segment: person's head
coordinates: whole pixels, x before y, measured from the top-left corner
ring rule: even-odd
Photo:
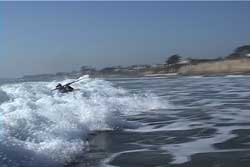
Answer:
[[[63,86],[59,83],[59,85],[58,83],[56,87],[57,89],[62,87]]]

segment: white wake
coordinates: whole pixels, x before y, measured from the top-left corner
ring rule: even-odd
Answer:
[[[132,94],[128,91],[124,89],[114,87],[111,82],[99,79],[92,79],[85,76],[78,82],[72,85],[78,90],[66,94],[62,94],[52,90],[58,82],[26,82],[14,84],[7,84],[0,87],[0,89],[6,93],[9,99],[0,105],[0,165],[21,166],[25,164],[25,166],[38,166],[37,164],[44,166],[56,166],[56,164],[64,163],[72,160],[77,155],[83,153],[88,144],[85,139],[90,131],[101,130],[112,130],[116,128],[121,128],[122,124],[121,115],[134,114],[164,107],[164,105],[158,97],[152,94],[140,93],[142,94]],[[71,82],[71,79],[61,81],[64,83]]]

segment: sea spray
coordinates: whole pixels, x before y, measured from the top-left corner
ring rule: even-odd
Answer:
[[[126,124],[120,115],[131,115],[163,107],[165,107],[159,98],[151,93],[132,94],[125,89],[114,87],[112,83],[101,79],[91,79],[85,76],[72,86],[77,90],[66,94],[62,94],[56,91],[51,91],[57,83],[56,81],[48,82],[28,82],[13,84],[6,84],[1,86],[1,90],[7,95],[8,99],[3,102],[0,106],[1,115],[0,140],[0,165],[17,166],[35,166],[39,163],[42,166],[54,166],[70,162],[75,156],[84,152],[88,144],[86,139],[89,132],[97,130],[112,130],[117,128],[121,128]],[[72,82],[72,80],[68,79],[61,82],[64,83]]]

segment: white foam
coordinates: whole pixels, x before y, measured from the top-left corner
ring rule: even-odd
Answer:
[[[233,129],[234,130],[239,128],[244,129],[249,129],[250,127],[246,127],[232,126],[230,127],[217,128],[218,131],[214,137],[207,138],[203,139],[199,139],[189,142],[182,143],[178,144],[171,144],[164,146],[161,147],[161,149],[166,150],[171,153],[174,157],[174,161],[170,162],[173,164],[181,164],[187,162],[191,159],[191,155],[193,155],[199,153],[219,152],[234,151],[245,151],[250,149],[233,149],[227,150],[229,149],[224,149],[218,150],[213,147],[213,144],[217,143],[221,143],[228,140],[229,139],[235,137],[236,135],[231,133]]]
[[[174,130],[172,131],[179,130],[189,130],[193,129],[192,125],[198,124],[200,128],[204,127],[206,126],[201,123],[203,122],[195,121],[190,122],[183,119],[178,119],[178,121],[171,123],[167,125],[165,125],[159,128],[155,128],[157,127],[157,123],[156,125],[147,125],[147,123],[144,123],[144,125],[135,129],[128,129],[124,131],[131,132],[137,132],[139,133],[154,132],[169,131]],[[156,123],[158,122],[153,122]]]
[[[233,78],[244,77],[248,77],[248,75],[238,75],[240,74],[236,75],[237,74],[233,75],[226,75],[225,77],[229,78]]]
[[[197,79],[202,78],[204,78],[204,76],[200,75],[196,75],[198,76],[188,76],[187,78]]]
[[[9,146],[13,145],[11,154],[16,154],[25,150],[34,153],[33,159],[43,156],[44,157],[60,163],[71,161],[74,156],[83,152],[88,144],[84,139],[90,131],[99,130],[115,129],[117,127],[122,126],[120,115],[135,114],[160,108],[167,108],[155,94],[133,94],[121,88],[116,88],[109,82],[99,79],[92,79],[85,77],[81,80],[73,85],[78,91],[73,92],[66,94],[61,94],[55,91],[51,91],[58,82],[30,82],[5,85],[1,86],[2,91],[6,93],[10,99],[0,105],[1,120],[0,133],[0,149],[2,149],[7,141]],[[9,163],[13,166],[14,162],[17,158],[10,159],[9,154],[4,151],[0,151],[0,156],[7,158]],[[0,158],[0,165],[6,164],[6,161]],[[73,80],[66,80],[61,83],[66,83]],[[26,155],[19,154],[20,159]]]

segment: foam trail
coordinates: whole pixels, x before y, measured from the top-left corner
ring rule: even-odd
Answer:
[[[28,167],[35,166],[60,166],[68,162],[72,161],[74,157],[84,152],[88,144],[85,139],[90,131],[122,128],[124,123],[121,119],[120,115],[134,114],[151,110],[165,107],[159,98],[152,94],[131,94],[127,91],[121,88],[116,88],[109,82],[99,79],[91,79],[85,76],[72,86],[80,90],[65,94],[61,94],[55,91],[51,91],[57,83],[55,82],[29,82],[14,84],[8,84],[0,87],[3,92],[8,96],[8,100],[0,105],[0,166],[24,166]],[[61,82],[65,83],[73,81],[68,79]]]

